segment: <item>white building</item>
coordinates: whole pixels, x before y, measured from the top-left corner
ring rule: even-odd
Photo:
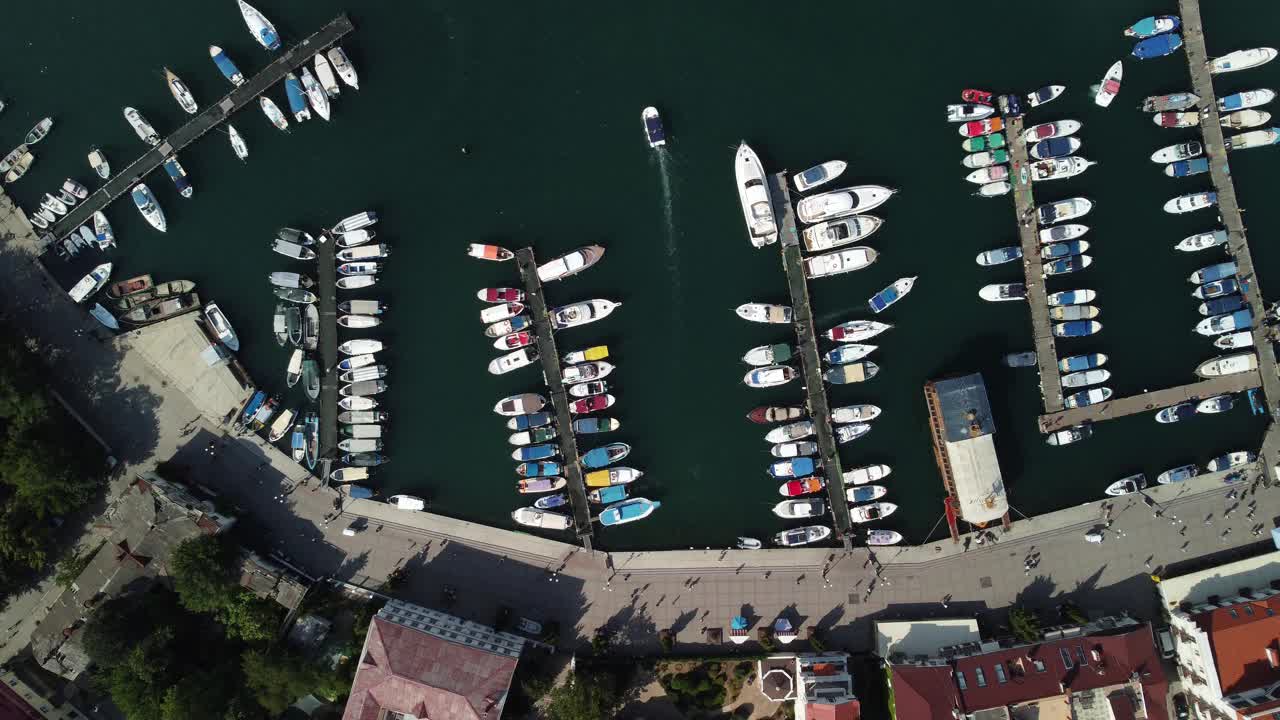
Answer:
[[[793,702],[795,720],[860,720],[860,704],[853,690],[853,679],[848,667],[848,654],[839,652],[772,655],[757,663],[757,674],[760,691],[770,699],[779,702]]]

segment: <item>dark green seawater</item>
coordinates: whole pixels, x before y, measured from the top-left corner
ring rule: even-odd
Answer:
[[[242,360],[262,386],[282,392],[286,353],[272,341],[268,271],[299,268],[266,249],[278,225],[316,228],[368,207],[383,215],[377,230],[396,252],[374,296],[394,306],[389,323],[374,334],[392,344],[390,464],[376,479],[380,489],[428,495],[438,512],[503,526],[517,505],[506,428],[489,407],[503,395],[534,388],[535,370],[495,379],[483,367],[494,352],[481,333],[475,289],[516,282],[515,267],[469,261],[461,251],[472,240],[534,245],[542,258],[596,241],[609,248],[605,261],[584,275],[548,287],[553,303],[603,296],[626,302],[608,321],[561,333],[563,350],[608,342],[619,368],[610,379],[632,464],[648,471],[637,492],[664,503],[652,519],[597,535],[610,548],[724,546],[741,534],[762,536],[782,528],[769,509],[778,499],[762,429],[742,419],[758,403],[798,403],[799,386],[764,392],[743,387],[741,354],[753,345],[790,339],[789,330],[744,323],[731,310],[742,301],[787,301],[777,248],[749,248],[732,180],[733,147],[746,138],[770,168],[796,170],[833,157],[852,163],[846,181],[884,183],[902,191],[877,211],[888,223],[869,243],[882,252],[873,268],[811,285],[820,326],[863,315],[865,298],[898,276],[920,275],[916,291],[886,315],[898,328],[876,339],[883,372],[871,383],[832,390],[832,403],[875,402],[886,410],[871,434],[843,450],[845,464],[892,463],[891,496],[902,508],[887,525],[922,543],[941,515],[942,490],[930,447],[921,385],[930,378],[980,370],[990,391],[1004,476],[1016,510],[1033,515],[1095,498],[1110,480],[1257,445],[1264,423],[1246,408],[1165,428],[1146,416],[1103,423],[1089,443],[1050,449],[1034,430],[1040,400],[1034,371],[1004,369],[998,358],[1030,344],[1026,306],[982,303],[975,293],[985,283],[1020,279],[1017,264],[982,270],[972,260],[980,250],[1017,242],[1011,201],[970,198],[956,129],[943,121],[943,107],[968,86],[1026,91],[1047,83],[1068,84],[1067,94],[1029,119],[1081,119],[1084,156],[1102,163],[1081,177],[1038,187],[1042,200],[1084,194],[1098,203],[1088,219],[1094,267],[1051,288],[1096,288],[1105,329],[1096,339],[1062,342],[1062,352],[1106,351],[1113,387],[1120,395],[1186,382],[1213,347],[1190,330],[1199,317],[1185,276],[1221,255],[1174,253],[1178,239],[1215,226],[1211,211],[1174,218],[1159,209],[1168,197],[1207,186],[1207,181],[1166,179],[1147,155],[1193,133],[1158,129],[1135,108],[1144,95],[1190,89],[1183,55],[1127,65],[1123,91],[1109,111],[1094,107],[1090,87],[1131,46],[1119,31],[1137,17],[1173,9],[1161,3],[1091,0],[1069,6],[1037,2],[986,14],[977,32],[972,9],[960,4],[831,3],[784,7],[774,3],[541,4],[391,3],[347,6],[359,30],[344,45],[362,75],[361,91],[344,90],[329,124],[316,119],[283,136],[251,105],[233,119],[252,150],[246,166],[236,161],[223,134],[214,132],[181,154],[197,193],[183,201],[161,170],[148,180],[169,217],[169,233],[155,233],[124,198],[108,210],[121,246],[110,253],[117,279],[149,271],[159,280],[189,278],[224,308],[243,340]],[[247,33],[232,0],[200,3],[21,3],[7,8],[7,25],[27,30],[0,50],[4,74],[0,137],[13,146],[40,116],[57,119],[29,175],[9,190],[25,208],[69,175],[92,184],[84,153],[96,142],[119,169],[144,149],[121,117],[121,106],[136,105],[164,135],[185,119],[164,85],[160,68],[168,65],[206,105],[229,89],[205,50],[221,44],[247,74],[269,61]],[[1265,288],[1280,287],[1280,212],[1272,198],[1280,150],[1260,149],[1233,155],[1233,170]],[[1280,43],[1280,5],[1255,1],[1206,5],[1210,52]],[[289,42],[297,42],[344,8],[339,2],[259,2]],[[661,107],[673,143],[655,154],[643,142],[638,112],[648,103]],[[1219,92],[1280,86],[1280,63],[1218,79]],[[99,259],[83,254],[71,267],[50,263],[69,284]]]

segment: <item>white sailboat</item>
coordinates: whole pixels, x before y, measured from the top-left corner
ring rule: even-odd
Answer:
[[[317,53],[314,57],[315,74],[326,93],[330,98],[334,98],[340,95],[340,87],[330,64],[323,53]]]
[[[330,108],[327,94],[305,64],[301,69],[301,82],[311,106],[321,118],[327,121],[330,119]]]
[[[278,50],[281,45],[279,36],[273,24],[259,11],[251,5],[243,0],[238,0],[239,7],[245,22],[251,33],[261,46],[269,50]]]
[[[123,111],[125,117],[127,121],[141,139],[150,145],[155,146],[160,145],[160,137],[153,127],[141,115],[134,107],[125,107]]]
[[[247,145],[241,135],[232,124],[228,124],[227,127],[231,146],[237,157],[242,161],[246,160],[248,153]]]

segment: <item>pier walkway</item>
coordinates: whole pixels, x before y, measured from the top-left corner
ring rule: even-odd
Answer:
[[[585,482],[575,435],[573,431],[573,419],[569,409],[570,400],[562,377],[560,358],[541,281],[538,275],[536,258],[531,247],[517,250],[516,258],[534,325],[538,353],[560,434],[558,440],[577,535],[587,550],[592,550],[591,540],[593,529]]]
[[[330,467],[339,454],[338,447],[338,423],[339,379],[337,341],[336,243],[331,239],[320,243],[317,248],[317,286],[319,321],[319,341],[318,346],[321,377],[320,405],[319,409],[320,425],[319,470],[323,484],[328,484]]]
[[[1039,229],[1031,180],[1020,182],[1022,170],[1028,168],[1030,162],[1026,143],[1023,137],[1023,117],[1005,117],[1008,144],[1012,160],[1010,179],[1017,217],[1027,293],[1026,299],[1029,307],[1044,407],[1048,414],[1063,409],[1063,395],[1059,372],[1055,338],[1052,331],[1043,266],[1040,254]]]
[[[816,332],[795,219],[787,184],[787,175],[783,172],[770,176],[770,191],[780,232],[781,259],[787,278],[794,316],[794,328],[798,342],[798,353],[805,381],[806,404],[816,429],[816,437],[827,485],[828,502],[831,508],[835,532],[848,550],[853,546],[848,535],[852,527],[837,444],[831,423],[830,412],[816,336]]]
[[[1038,419],[1041,432],[1048,433],[1082,423],[1116,418],[1146,412],[1151,412],[1183,402],[1203,400],[1217,395],[1240,393],[1260,386],[1261,382],[1258,371],[1213,378],[1186,385],[1120,398],[1097,404],[1043,415]]]
[[[1249,302],[1255,320],[1253,328],[1254,344],[1258,359],[1263,392],[1273,420],[1279,419],[1280,383],[1274,346],[1267,338],[1266,307],[1247,241],[1243,219],[1228,166],[1227,151],[1218,111],[1218,101],[1207,63],[1209,59],[1198,0],[1179,0],[1186,54],[1193,90],[1201,99],[1201,129],[1206,155],[1210,163],[1211,180],[1218,197],[1218,214],[1228,234],[1227,252],[1237,263],[1239,280],[1250,289],[1244,296]]]
[[[185,148],[276,84],[283,81],[287,74],[310,60],[315,53],[329,47],[355,29],[346,14],[341,14],[317,32],[297,44],[287,48],[271,63],[215,103],[208,105],[185,124],[117,173],[55,223],[40,239],[44,250],[90,221],[93,213],[104,208],[118,197],[129,193],[133,186],[162,165],[166,158]]]

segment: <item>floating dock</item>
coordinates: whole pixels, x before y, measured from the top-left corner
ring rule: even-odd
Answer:
[[[353,30],[354,26],[346,14],[341,14],[319,31],[295,45],[288,47],[272,62],[217,102],[207,106],[184,125],[114,175],[41,235],[42,250],[46,250],[91,220],[93,213],[102,209],[122,195],[128,194],[134,185],[159,168],[168,157],[184,149],[273,86],[283,81],[287,74],[306,63],[318,52],[336,43]],[[124,123],[123,116],[117,120]]]
[[[1029,307],[1043,402],[1047,414],[1063,409],[1063,395],[1059,372],[1055,338],[1052,331],[1042,259],[1040,255],[1039,228],[1032,183],[1029,176],[1025,183],[1021,182],[1022,171],[1029,168],[1030,162],[1026,143],[1023,137],[1023,117],[1005,117],[1007,138],[1012,161],[1010,178],[1016,211],[1027,295],[1026,299]]]
[[[815,427],[835,532],[848,550],[852,548],[850,533],[852,526],[836,439],[834,435],[812,311],[798,233],[785,172],[769,176],[769,188],[778,222],[782,264],[787,277],[793,311],[794,327],[798,343],[798,353],[805,381],[806,404]]]
[[[536,258],[531,247],[517,250],[516,259],[526,295],[526,302],[530,306],[539,357],[560,433],[558,440],[577,536],[587,550],[591,550],[593,528],[581,460],[573,428],[573,418],[569,408],[570,400],[562,377],[560,357],[556,343],[542,283],[538,275]]]
[[[331,237],[317,245],[317,279],[316,292],[318,297],[319,329],[318,347],[321,376],[321,390],[319,399],[320,435],[319,455],[321,459],[317,469],[324,484],[329,482],[329,469],[338,455],[338,417],[339,386],[337,321],[336,252],[336,241]]]
[[[1049,433],[1083,423],[1094,422],[1147,412],[1156,413],[1159,409],[1185,402],[1195,402],[1223,394],[1239,393],[1261,386],[1261,380],[1257,371],[1214,378],[1186,385],[1120,398],[1114,398],[1102,403],[1042,415],[1038,420],[1041,433]]]

